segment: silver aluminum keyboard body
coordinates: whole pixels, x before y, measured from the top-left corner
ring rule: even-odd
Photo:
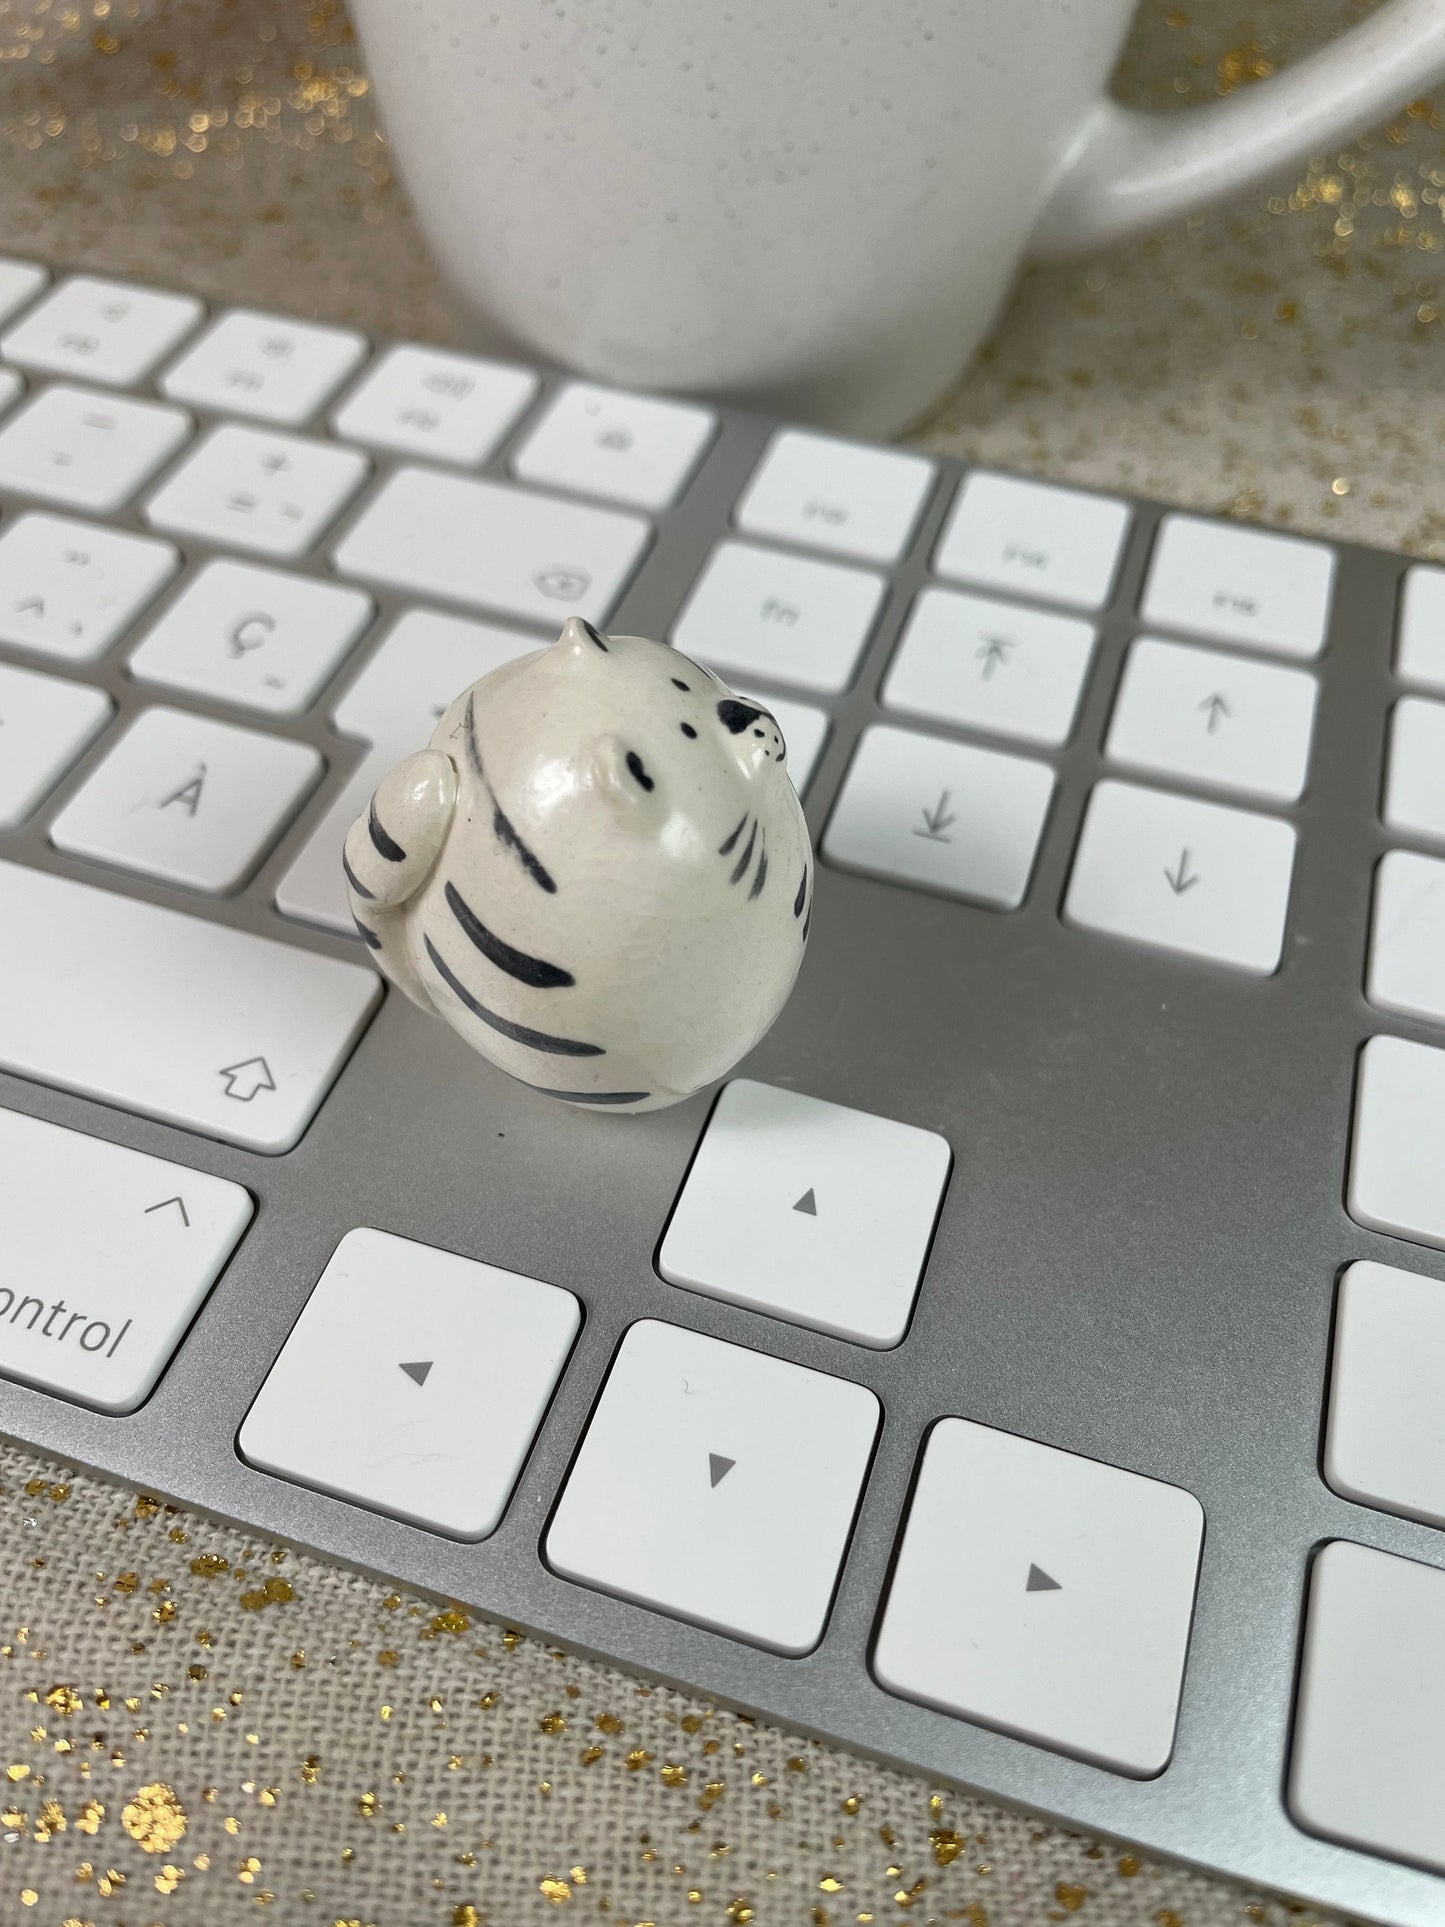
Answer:
[[[1371,1257],[1445,1280],[1445,1253],[1362,1228],[1343,1200],[1356,1054],[1375,1031],[1438,1044],[1438,1027],[1372,1010],[1361,989],[1374,865],[1391,842],[1378,817],[1400,557],[1341,545],[1306,798],[1283,812],[1300,836],[1281,971],[1257,979],[1067,926],[1060,913],[1087,795],[1109,770],[1101,749],[1161,507],[1138,501],[1075,727],[1052,761],[1059,779],[1025,902],[1007,914],[821,866],[811,948],[798,992],[746,1075],[938,1131],[953,1146],[954,1170],[909,1330],[895,1350],[873,1350],[668,1285],[654,1260],[713,1100],[621,1122],[543,1105],[464,1055],[447,1029],[389,995],[297,1147],[266,1157],[2,1073],[0,1105],[240,1183],[256,1200],[256,1217],[147,1403],[118,1419],[0,1378],[0,1428],[26,1444],[829,1740],[1214,1870],[1408,1927],[1445,1918],[1445,1879],[1306,1834],[1282,1799],[1311,1554],[1338,1537],[1445,1569],[1445,1539],[1431,1526],[1347,1502],[1326,1485],[1319,1462],[1336,1282],[1347,1262]],[[941,1415],[960,1415],[1186,1488],[1208,1521],[1175,1749],[1161,1776],[1136,1781],[893,1696],[871,1674],[870,1650],[925,1434]],[[546,1526],[623,1332],[640,1318],[682,1325],[872,1388],[883,1423],[823,1641],[802,1659],[765,1652],[557,1577],[541,1553]],[[478,1544],[452,1541],[252,1469],[236,1450],[240,1424],[334,1247],[358,1225],[375,1226],[568,1288],[585,1307],[581,1334],[498,1530]],[[363,751],[330,728],[328,712],[393,616],[419,599],[379,590],[376,620],[306,714],[294,720],[235,717],[322,751],[324,779],[246,887],[214,900],[57,852],[47,827],[127,720],[154,699],[212,714],[218,706],[132,682],[125,663],[155,609],[96,664],[71,671],[0,644],[0,660],[74,675],[110,693],[119,717],[22,828],[0,836],[0,857],[344,959],[361,955],[356,941],[279,915],[276,887]],[[766,448],[775,423],[725,408],[707,452],[606,623],[616,631],[665,636]],[[818,844],[863,727],[887,719],[950,738],[968,733],[884,715],[877,694],[964,468],[943,457],[852,686],[826,703],[831,731],[805,800]],[[296,570],[328,579],[328,555],[392,467],[376,455],[376,477]],[[509,455],[563,376],[545,372],[540,400],[478,473],[512,484]],[[0,494],[0,529],[36,503]],[[182,539],[187,573],[220,549]],[[108,523],[151,533],[134,502]]]

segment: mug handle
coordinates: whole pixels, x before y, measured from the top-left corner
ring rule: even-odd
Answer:
[[[1101,101],[1061,164],[1029,244],[1031,259],[1055,259],[1093,250],[1172,219],[1353,136],[1406,99],[1417,96],[1445,74],[1445,0],[1390,0],[1362,24],[1293,63],[1278,75],[1226,100],[1165,115],[1125,108],[1108,99]]]

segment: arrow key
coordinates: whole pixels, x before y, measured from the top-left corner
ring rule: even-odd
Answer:
[[[1202,647],[1145,639],[1131,645],[1106,744],[1108,757],[1134,768],[1282,803],[1294,802],[1304,792],[1318,688],[1313,673],[1228,655]]]
[[[1178,1487],[962,1419],[944,1418],[929,1435],[879,1633],[873,1666],[882,1685],[898,1694],[1138,1778],[1161,1773],[1171,1756],[1203,1533],[1203,1510],[1192,1494]]]
[[[379,1230],[358,1227],[341,1239],[240,1429],[240,1447],[248,1461],[271,1473],[460,1540],[481,1540],[498,1525],[580,1325],[579,1302],[566,1290]],[[398,1358],[399,1346],[421,1355]]]
[[[659,1269],[669,1282],[876,1348],[894,1347],[906,1331],[950,1167],[950,1146],[934,1132],[742,1078],[724,1087],[660,1248]]]
[[[1263,975],[1279,968],[1296,844],[1294,827],[1274,817],[1113,781],[1098,783],[1090,798],[1063,909],[1069,923]]]

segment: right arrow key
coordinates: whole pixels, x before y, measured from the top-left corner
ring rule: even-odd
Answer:
[[[1135,1777],[1149,1778],[1165,1769],[1172,1751],[1203,1533],[1203,1508],[1180,1488],[960,1418],[939,1420],[929,1435],[878,1637],[873,1668],[882,1684],[895,1693]],[[1031,1554],[1046,1545],[1050,1565],[1040,1567]],[[1024,1608],[1019,1594],[1049,1595]]]

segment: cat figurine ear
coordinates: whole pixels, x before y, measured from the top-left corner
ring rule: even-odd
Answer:
[[[671,1105],[722,1076],[769,1028],[791,993],[809,935],[814,865],[806,823],[787,772],[782,732],[764,705],[735,697],[714,675],[662,643],[602,632],[573,617],[552,646],[507,662],[461,693],[442,716],[430,742],[390,772],[346,838],[343,866],[355,923],[379,968],[416,1004],[443,1017],[473,1048],[514,1079],[573,1105],[622,1113]]]

